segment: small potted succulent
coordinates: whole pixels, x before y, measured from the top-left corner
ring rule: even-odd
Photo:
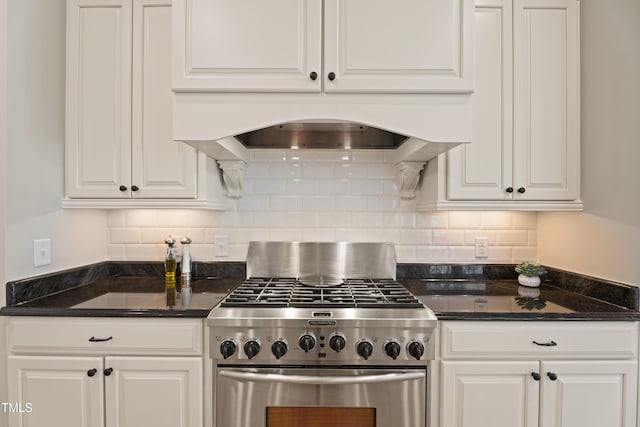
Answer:
[[[525,261],[515,266],[515,271],[519,273],[518,280],[519,284],[524,286],[531,287],[538,287],[540,283],[540,276],[546,274],[547,270],[541,265],[537,263],[533,263]]]

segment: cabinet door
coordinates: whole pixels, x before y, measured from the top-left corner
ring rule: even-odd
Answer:
[[[513,197],[506,189],[512,186],[512,118],[513,105],[512,96],[512,0],[476,0],[475,22],[474,101],[475,106],[473,136],[473,143],[454,148],[447,153],[448,164],[447,195],[449,200],[509,200]]]
[[[172,140],[172,118],[173,98],[171,88],[171,0],[135,0],[133,11],[133,39],[132,148],[132,185],[138,188],[132,193],[134,198],[197,198],[197,156],[194,148]]]
[[[174,0],[174,88],[178,90],[245,91],[295,91],[316,92],[320,90],[321,61],[322,1],[315,0]],[[309,78],[312,72],[318,73],[316,79]]]
[[[538,427],[539,382],[534,380],[531,374],[539,371],[539,363],[534,361],[468,362],[443,361],[441,375],[441,427]]]
[[[131,36],[132,14],[130,2],[126,0],[67,0],[67,73],[66,88],[67,92],[66,131],[66,191],[68,197],[130,198],[131,164]],[[127,187],[123,192],[120,186]]]
[[[325,0],[324,82],[326,92],[471,92],[473,88],[473,0],[404,0],[400,2],[390,2],[386,0]],[[333,81],[326,77],[332,72],[336,75]]]
[[[558,361],[558,362],[542,362],[542,400],[541,407],[542,427],[636,427],[637,387],[637,361]]]
[[[105,379],[106,409],[106,427],[137,427],[142,426],[165,427],[202,427],[203,419],[202,357],[106,357],[104,367],[113,369],[112,374]]]
[[[578,194],[579,170],[579,13],[577,0],[514,0],[514,160],[514,189],[522,188],[525,193],[514,193],[516,199],[529,200],[575,200]]]
[[[42,357],[8,356],[8,376],[9,402],[16,406],[9,411],[10,427],[49,427],[53,426],[76,427],[99,427],[104,425],[103,363],[100,357]]]

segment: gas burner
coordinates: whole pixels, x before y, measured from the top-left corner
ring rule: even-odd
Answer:
[[[313,287],[305,285],[293,278],[249,278],[220,303],[222,307],[288,307],[307,308],[311,307],[374,308],[422,308],[423,304],[394,279],[347,279],[343,284],[324,287]]]

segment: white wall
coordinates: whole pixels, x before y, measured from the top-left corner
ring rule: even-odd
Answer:
[[[63,192],[65,93],[65,40],[66,0],[8,0],[8,13],[7,109],[6,186],[6,236],[7,252],[4,257],[6,264],[5,281],[37,275],[104,260],[106,256],[106,213],[102,211],[73,211],[60,209]],[[33,268],[33,239],[50,238],[52,242],[52,265]],[[0,302],[4,303],[4,286],[1,287]]]
[[[583,213],[540,213],[538,226],[539,244],[539,260],[545,264],[602,278],[619,281],[640,286],[640,23],[640,2],[636,0],[581,0],[581,51],[582,71],[581,76],[582,192],[585,208]]]
[[[467,212],[417,213],[415,201],[403,201],[399,199],[394,166],[385,160],[381,151],[358,153],[328,150],[320,152],[265,150],[255,153],[246,172],[245,195],[238,201],[228,201],[228,209],[223,212],[148,210],[112,211],[108,214],[110,259],[127,260],[161,259],[164,253],[163,242],[167,235],[190,236],[193,241],[194,259],[217,260],[213,243],[216,236],[228,236],[230,244],[230,260],[245,260],[248,241],[255,240],[311,241],[386,241],[395,243],[399,262],[472,262],[509,263],[525,259],[536,260],[536,213]],[[474,236],[488,236],[490,247],[488,260],[474,257]]]

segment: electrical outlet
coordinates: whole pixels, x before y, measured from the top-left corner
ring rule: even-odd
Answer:
[[[214,236],[215,257],[229,257],[229,241],[228,236]]]
[[[34,259],[34,267],[45,266],[51,264],[51,243],[50,239],[37,239],[33,241]]]
[[[489,254],[489,248],[488,237],[476,237],[475,240],[475,257],[478,258],[488,258]]]

